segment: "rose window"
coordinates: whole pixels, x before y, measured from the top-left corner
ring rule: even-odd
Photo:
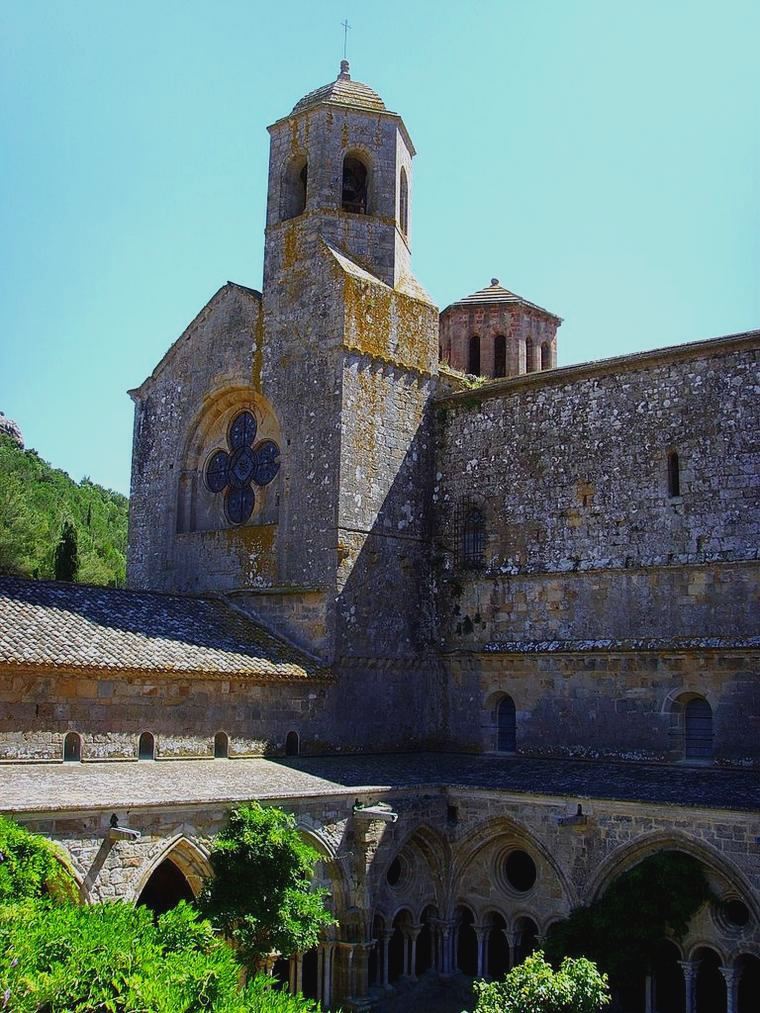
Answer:
[[[208,488],[214,493],[224,492],[225,514],[232,524],[242,524],[250,518],[255,504],[254,486],[265,486],[275,478],[280,468],[280,449],[272,440],[263,440],[254,445],[257,432],[257,423],[252,411],[243,411],[233,419],[228,435],[229,451],[220,449],[212,454],[206,466],[205,477]]]

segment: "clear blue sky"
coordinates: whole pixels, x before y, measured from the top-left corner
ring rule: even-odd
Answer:
[[[760,327],[760,4],[755,0],[647,0],[634,4],[603,0],[524,0],[498,3],[326,0],[277,4],[238,0],[1,0],[0,16],[0,409],[21,423],[29,447],[68,472],[128,492],[132,410],[125,390],[140,383],[193,316],[227,278],[260,288],[269,125],[306,92],[335,77],[342,48],[341,19],[349,16],[352,75],[377,89],[390,108],[402,113],[417,148],[413,208],[415,272],[441,307],[499,277],[504,285],[566,318],[558,337],[561,364]]]

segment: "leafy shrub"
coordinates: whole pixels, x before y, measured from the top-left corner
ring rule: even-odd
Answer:
[[[0,1006],[18,1013],[111,1013],[118,1011],[141,1013],[309,1013],[320,1007],[308,1000],[274,991],[272,978],[253,979],[245,988],[240,988],[240,968],[230,947],[217,937],[210,926],[184,901],[154,923],[150,910],[117,902],[89,906],[55,905],[45,901],[28,901],[0,908]]]
[[[521,964],[510,971],[502,981],[492,982],[476,981],[473,986],[477,997],[476,1013],[597,1013],[611,1002],[605,974],[601,975],[593,963],[585,958],[566,958],[556,972],[540,951],[531,955]]]
[[[39,835],[31,833],[10,819],[0,815],[0,905],[48,896],[54,899],[74,901],[77,897],[77,889],[65,855],[51,842]]]

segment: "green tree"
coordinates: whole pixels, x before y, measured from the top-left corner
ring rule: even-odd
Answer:
[[[556,972],[540,951],[531,955],[521,964],[511,970],[502,981],[492,982],[476,981],[473,986],[477,997],[476,1013],[598,1013],[611,1002],[606,975],[600,974],[593,962],[583,958],[566,958]]]
[[[670,936],[682,938],[694,914],[712,896],[702,866],[698,860],[682,852],[664,851],[648,857],[615,880],[600,899],[586,907],[576,909],[570,916],[550,927],[546,945],[547,956],[555,963],[564,956],[588,956],[609,974],[614,986],[635,980],[647,964],[653,945]]]
[[[71,521],[67,520],[62,525],[60,537],[55,551],[54,562],[55,580],[75,582],[79,567],[77,533],[76,529]]]
[[[226,828],[214,839],[210,860],[214,875],[207,883],[201,898],[201,908],[205,915],[234,942],[241,961],[251,970],[259,966],[263,957],[273,951],[288,955],[309,950],[317,944],[321,927],[334,922],[323,902],[327,891],[310,886],[319,854],[303,840],[296,827],[295,817],[281,810],[252,802],[231,810]]]

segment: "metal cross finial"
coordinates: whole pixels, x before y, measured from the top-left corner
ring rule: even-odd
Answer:
[[[344,60],[347,59],[347,33],[352,27],[346,18],[341,24],[344,30],[344,52],[343,56]]]

